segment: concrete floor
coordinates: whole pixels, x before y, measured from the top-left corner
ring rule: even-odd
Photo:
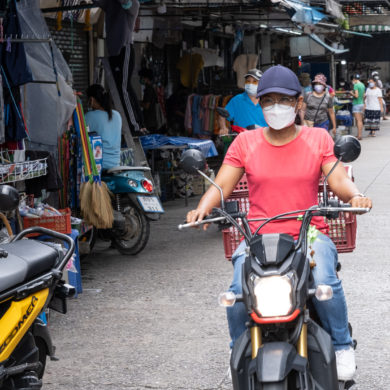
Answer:
[[[60,361],[48,363],[44,381],[44,390],[141,389],[208,389],[230,389],[231,385],[226,377],[229,357],[228,334],[225,313],[217,304],[217,295],[228,288],[232,274],[231,264],[225,260],[220,232],[213,226],[206,232],[192,230],[180,232],[175,227],[183,221],[187,210],[197,204],[198,198],[192,198],[188,208],[184,208],[184,200],[165,203],[166,214],[160,221],[152,224],[150,242],[142,253],[134,257],[123,257],[103,243],[99,243],[93,254],[82,263],[82,276],[84,292],[76,299],[70,301],[68,313],[65,317],[54,312],[51,319],[51,331]],[[374,208],[370,214],[358,217],[358,248],[352,253],[339,256],[343,266],[341,275],[346,293],[350,317],[358,343],[356,355],[358,364],[357,385],[353,390],[390,389],[390,329],[389,288],[390,266],[389,256],[390,214],[388,204],[390,196],[390,121],[385,121],[377,138],[363,138],[361,157],[353,164],[355,178],[360,190],[373,198]]]

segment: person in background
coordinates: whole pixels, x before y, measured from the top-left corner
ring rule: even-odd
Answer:
[[[313,91],[305,95],[303,104],[299,114],[304,124],[309,127],[318,127],[323,128],[329,131],[331,130],[334,136],[336,133],[336,118],[333,106],[333,97],[331,97],[327,90],[326,77],[322,74],[317,74],[313,80],[312,84],[313,86]],[[332,127],[331,128],[329,119],[330,118]]]
[[[344,81],[346,80],[342,78],[341,80],[340,78],[338,90],[347,91],[349,91],[350,90],[350,86],[348,82]]]
[[[383,101],[382,90],[377,86],[373,77],[368,79],[368,87],[365,94],[364,104],[365,122],[365,130],[370,131],[369,135],[373,137],[376,136],[375,132],[379,130],[380,122],[381,117],[384,109]]]
[[[311,74],[303,72],[305,73],[302,73],[298,76],[300,83],[302,87],[302,96],[304,96],[309,93],[313,91],[310,77],[310,75]]]
[[[103,150],[103,163],[102,168],[106,170],[120,165],[121,132],[122,130],[122,119],[118,111],[113,110],[110,96],[101,85],[95,84],[88,87],[86,92],[88,99],[88,104],[91,109],[85,116],[86,123],[89,127],[89,131],[97,133],[102,138]]]
[[[158,100],[157,94],[152,84],[153,80],[153,70],[144,68],[139,71],[140,83],[144,86],[143,97],[141,104],[143,111],[144,123],[146,130],[150,133],[155,133],[159,130],[158,127],[156,107]]]
[[[355,74],[352,79],[353,87],[353,91],[350,91],[350,93],[353,97],[352,105],[352,109],[353,115],[355,119],[358,132],[357,139],[362,140],[363,119],[364,111],[364,100],[365,88],[364,84],[360,80],[360,74]]]
[[[385,92],[382,81],[381,82],[379,74],[377,71],[373,71],[375,72],[372,72],[372,77],[376,85],[382,92],[382,97]],[[385,116],[386,114],[386,104],[385,100],[382,100],[383,105],[382,118],[382,119],[386,120],[389,119]]]
[[[229,121],[233,121],[235,125],[245,128],[251,126],[266,127],[267,125],[265,121],[261,107],[259,104],[259,100],[256,96],[259,79],[262,77],[262,72],[257,69],[251,69],[245,76],[245,92],[235,96],[228,103],[225,108],[230,113]],[[228,134],[229,130],[226,125],[225,118],[219,117],[220,134]]]

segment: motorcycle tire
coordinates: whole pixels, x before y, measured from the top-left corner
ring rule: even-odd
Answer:
[[[89,256],[91,253],[95,245],[97,239],[98,233],[97,229],[94,227],[92,227],[89,231],[82,236],[82,240],[85,236],[86,240],[87,241],[83,241],[89,246],[89,253],[86,253],[80,254],[80,259],[83,259]]]
[[[41,364],[41,366],[37,373],[39,379],[42,379],[43,376],[45,371],[46,366],[47,354],[47,349],[45,343],[43,339],[39,337],[35,338],[35,343],[39,351],[39,360]]]
[[[114,246],[121,254],[126,255],[135,255],[142,251],[145,247],[148,241],[150,234],[150,223],[149,221],[143,212],[129,202],[128,206],[124,208],[123,216],[125,217],[128,231],[130,232],[135,230],[137,232],[134,234],[127,233],[130,239],[118,238],[113,238],[112,242]],[[127,226],[131,224],[131,226]],[[132,231],[131,227],[133,227]]]
[[[288,390],[288,380],[286,379],[283,381],[279,382],[267,383],[263,383],[262,386],[262,390]]]

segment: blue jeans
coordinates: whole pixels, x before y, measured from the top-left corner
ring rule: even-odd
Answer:
[[[333,298],[328,301],[319,301],[314,297],[313,302],[324,329],[330,334],[335,350],[348,349],[352,342],[348,327],[348,317],[345,297],[341,282],[337,277],[336,272],[336,268],[338,260],[338,256],[336,248],[330,238],[323,234],[319,234],[312,247],[315,252],[314,257],[316,264],[312,271],[314,279],[315,285],[323,284],[331,286],[333,290]],[[235,342],[246,329],[245,323],[250,320],[245,307],[244,303],[237,303],[232,307],[227,308],[227,316],[230,335],[232,340],[231,347]],[[229,290],[237,294],[242,294],[242,265],[246,259],[245,250],[246,244],[244,240],[236,250],[232,257],[232,261],[234,268],[234,274],[232,283]]]

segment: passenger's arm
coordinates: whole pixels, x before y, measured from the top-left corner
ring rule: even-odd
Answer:
[[[196,209],[187,213],[187,222],[189,223],[203,220],[205,216],[209,215],[213,208],[220,206],[221,198],[219,190],[215,186],[211,185],[208,190],[201,199]],[[225,164],[223,164],[220,169],[216,178],[215,181],[222,189],[223,193],[225,199],[229,197],[236,185],[244,173],[244,168],[238,168]],[[207,225],[204,225],[204,230],[207,230]]]
[[[366,197],[360,196],[360,192],[356,185],[349,177],[343,165],[339,164],[332,173],[329,177],[328,182],[331,189],[339,199],[346,203],[350,203],[353,207],[372,208],[372,202],[370,198]],[[323,174],[326,176],[331,170],[335,163],[334,162],[326,164],[322,167]]]
[[[336,117],[335,112],[333,107],[328,109],[329,116],[332,124],[332,134],[335,135],[336,135]]]
[[[299,111],[299,116],[301,120],[301,124],[305,123],[304,122],[304,118],[307,107],[307,103],[303,102],[302,105],[301,109]]]
[[[219,127],[219,133],[220,135],[224,135],[229,133],[229,130],[226,125],[226,119],[221,116],[220,115],[218,119]]]

